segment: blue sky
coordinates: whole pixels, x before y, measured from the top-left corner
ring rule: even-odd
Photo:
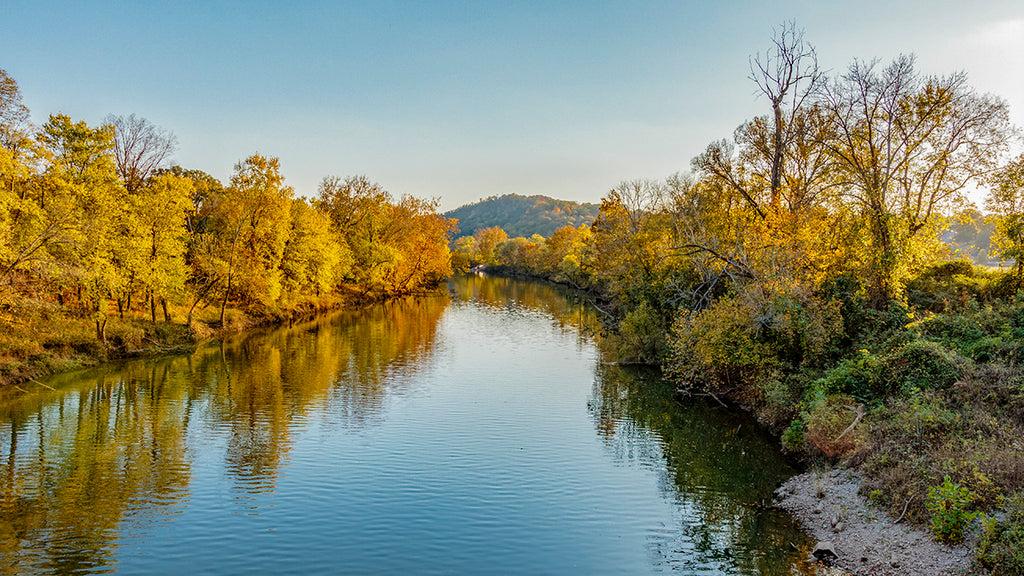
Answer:
[[[1016,0],[980,2],[914,1],[819,2],[553,1],[460,2],[456,1],[318,2],[64,2],[4,0],[0,4],[0,65],[17,81],[37,124],[58,111],[96,125],[108,114],[136,114],[174,132],[180,141],[174,162],[228,180],[234,163],[254,152],[280,157],[285,176],[298,194],[312,196],[323,176],[363,174],[395,193],[439,198],[444,209],[503,193],[540,194],[593,203],[623,179],[664,177],[682,169],[712,140],[729,137],[738,124],[769,109],[748,78],[748,57],[769,47],[773,26],[794,19],[817,49],[822,68],[841,71],[855,58],[888,60],[900,53],[915,52],[921,72],[943,74],[965,69],[975,88],[1007,98],[1015,124],[1024,125],[1024,2]]]

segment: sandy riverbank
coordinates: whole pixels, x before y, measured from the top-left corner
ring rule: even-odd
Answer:
[[[835,469],[822,473],[811,472],[795,476],[784,483],[775,493],[776,504],[792,513],[819,542],[830,542],[839,558],[833,564],[855,575],[930,576],[969,574],[972,555],[967,546],[950,546],[934,542],[926,532],[896,521],[882,510],[873,506],[858,493],[859,477],[856,472],[843,469]]]

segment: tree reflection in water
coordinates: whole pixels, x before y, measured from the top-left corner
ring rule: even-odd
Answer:
[[[662,379],[657,369],[602,364],[597,370],[590,411],[599,435],[615,459],[636,463],[658,474],[663,497],[676,503],[678,527],[670,527],[651,541],[655,564],[685,568],[684,573],[701,573],[728,566],[728,573],[755,574],[813,574],[816,568],[806,561],[813,543],[789,515],[770,506],[774,488],[795,472],[779,455],[774,443],[748,417],[698,401],[676,401],[672,384]]]
[[[290,431],[302,422],[309,407],[326,402],[341,428],[359,428],[381,418],[388,395],[404,392],[400,387],[413,385],[416,367],[429,365],[438,325],[450,299],[440,296],[398,300],[355,312],[343,312],[284,329],[271,330],[205,346],[188,356],[138,360],[55,376],[46,382],[55,390],[5,400],[0,407],[0,574],[93,572],[114,565],[120,524],[131,517],[136,527],[176,511],[188,499],[192,465],[185,446],[191,419],[206,423],[205,436],[226,435],[226,469],[240,498],[272,491],[291,444]]]
[[[616,466],[641,469],[656,480],[658,494],[640,488],[630,497],[669,506],[663,526],[628,535],[646,542],[652,571],[746,574],[812,573],[802,562],[808,542],[788,517],[765,506],[776,484],[792,472],[766,437],[744,418],[700,404],[679,404],[656,372],[613,366],[601,360],[601,326],[594,310],[575,294],[551,285],[503,278],[456,277],[445,293],[400,300],[207,345],[186,356],[137,360],[54,377],[36,394],[0,399],[0,574],[109,572],[126,558],[120,542],[145,542],[147,530],[207,520],[223,524],[221,535],[257,538],[222,514],[267,517],[275,504],[285,507],[284,470],[309,474],[310,459],[330,459],[327,446],[345,451],[350,460],[331,460],[325,485],[344,491],[355,481],[370,499],[341,502],[350,509],[382,504],[406,524],[405,508],[385,499],[405,485],[412,492],[400,494],[411,503],[423,488],[399,463],[409,463],[446,490],[450,479],[439,475],[449,465],[500,488],[502,477],[532,478],[537,485],[509,487],[502,501],[518,502],[518,525],[486,524],[504,535],[521,526],[525,542],[552,529],[550,509],[570,509],[578,486],[606,502],[615,499],[594,476],[578,476],[566,486],[562,466],[604,474]],[[488,379],[486,360],[462,369],[476,379],[441,388],[451,348],[499,360],[508,372],[528,359],[500,354],[530,354],[530,335],[557,348],[575,349],[580,354],[546,355],[551,365],[523,366],[524,376]],[[442,394],[441,390],[477,394],[466,405],[440,406],[425,420],[398,430],[388,411],[412,418],[425,403],[394,403]],[[582,431],[582,438],[552,437],[553,449],[515,450],[513,462],[538,464],[538,470],[507,469],[506,449],[518,442],[550,442],[546,437],[514,432],[533,425],[532,417],[551,430]],[[374,455],[386,454],[396,437],[410,451],[377,476],[372,469],[385,463],[360,461],[359,440],[385,430]],[[475,414],[496,414],[513,424],[493,439],[473,426]],[[420,462],[411,456],[453,441],[448,432],[469,444],[440,450],[452,460]],[[563,496],[559,501],[537,503],[539,518],[528,515],[518,492],[526,499]],[[202,527],[190,526],[174,533],[189,555],[188,538],[204,536]],[[460,486],[455,478],[450,488],[487,501],[487,486]],[[405,430],[429,431],[434,444],[423,446],[399,433]],[[302,510],[337,528],[336,509]],[[474,343],[473,327],[486,326],[493,341],[484,347]],[[301,523],[292,527],[301,546],[314,537]],[[390,491],[372,492],[374,478],[396,481]],[[597,533],[592,542],[567,544],[569,550],[605,545]],[[376,507],[359,515],[389,527]],[[346,495],[329,490],[316,496],[329,503]],[[594,461],[564,462],[578,452],[593,454]],[[546,544],[565,562],[556,534]],[[589,363],[596,360],[593,390],[588,387]],[[430,416],[465,415],[439,425]],[[558,415],[545,413],[545,402],[559,405]],[[338,479],[354,461],[360,470]],[[546,477],[546,463],[554,466],[556,477]],[[338,561],[334,553],[320,557],[321,562]],[[546,400],[522,393],[537,394],[554,391]],[[458,494],[450,502],[475,502]],[[573,364],[560,372],[560,357]],[[555,336],[538,334],[548,324]],[[630,522],[615,515],[608,522]],[[462,517],[477,518],[469,508]],[[500,448],[491,456],[484,447]]]

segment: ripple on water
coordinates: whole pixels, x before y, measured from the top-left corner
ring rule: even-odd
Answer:
[[[410,299],[202,348],[186,357],[129,362],[67,385],[67,392],[0,412],[0,505],[0,544],[21,573],[118,571],[122,573],[429,574],[525,573],[530,574],[787,574],[790,561],[772,545],[798,534],[784,520],[751,505],[765,489],[745,476],[755,461],[758,475],[782,478],[787,469],[770,444],[736,434],[737,424],[703,408],[680,407],[645,373],[602,365],[594,339],[577,331],[590,314],[547,285],[472,278],[454,288],[473,297]],[[739,453],[758,455],[754,461],[737,460]]]

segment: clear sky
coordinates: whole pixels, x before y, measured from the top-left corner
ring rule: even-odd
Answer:
[[[773,27],[793,19],[817,49],[821,67],[840,72],[855,58],[888,60],[901,53],[916,53],[921,72],[941,74],[964,70],[977,90],[998,94],[1009,101],[1014,124],[1024,125],[1024,3],[1020,0],[706,2],[684,1],[405,1],[313,2],[225,1],[96,1],[0,0],[0,64],[18,83],[37,125],[58,111],[96,125],[108,114],[136,114],[175,133],[180,143],[174,162],[228,180],[235,162],[255,152],[280,158],[285,176],[298,194],[312,196],[323,176],[363,174],[395,193],[440,198],[442,210],[504,193],[539,194],[593,203],[623,179],[664,177],[686,169],[711,140],[730,137],[738,123],[769,111],[749,77],[748,57],[769,47]]]

